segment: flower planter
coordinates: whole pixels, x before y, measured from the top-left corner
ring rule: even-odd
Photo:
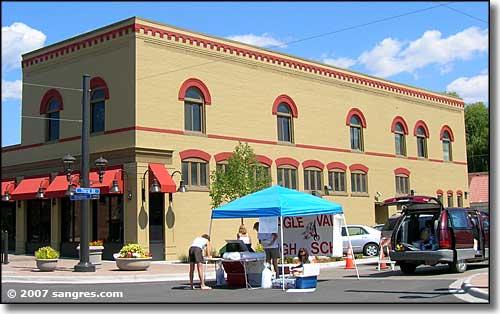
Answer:
[[[37,267],[40,271],[54,271],[56,268],[58,259],[36,259],[36,263]]]
[[[147,258],[123,258],[117,257],[116,259],[116,263],[117,267],[121,270],[130,270],[134,271],[141,270],[146,270],[150,265],[152,259],[151,257]]]
[[[104,246],[89,246],[89,262],[97,267],[100,267],[102,264],[102,252],[104,248]],[[79,252],[79,257],[80,255],[80,246],[78,246],[77,249]]]

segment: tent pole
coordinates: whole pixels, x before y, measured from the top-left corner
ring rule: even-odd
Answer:
[[[349,248],[351,249],[351,253],[353,260],[353,261],[355,268],[358,281],[359,279],[359,274],[356,261],[355,260],[351,242],[348,229],[347,227],[347,223],[344,214],[342,214],[344,222],[344,223],[346,230],[347,238],[348,236]]]
[[[212,226],[213,218],[211,218],[210,222],[209,231],[208,235],[211,237]]]
[[[283,240],[283,217],[284,216],[280,215],[280,234],[281,244],[280,242],[281,248],[281,254],[282,268],[281,266],[282,272],[282,289],[284,292],[285,288],[285,282],[284,263],[284,259]],[[279,270],[276,270],[278,278],[279,278],[278,271]]]

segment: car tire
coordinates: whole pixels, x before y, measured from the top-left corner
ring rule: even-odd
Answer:
[[[405,274],[414,274],[417,266],[416,264],[406,263],[402,263],[398,266],[400,266],[400,270]]]
[[[455,273],[463,273],[467,269],[467,265],[466,261],[462,260],[458,260],[451,263],[449,263],[450,270]]]
[[[364,246],[363,250],[363,254],[367,256],[377,256],[379,252],[379,246],[375,243],[368,243]]]

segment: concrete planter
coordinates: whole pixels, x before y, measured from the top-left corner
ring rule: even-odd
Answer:
[[[97,267],[100,267],[102,264],[102,253],[104,249],[104,246],[89,246],[89,262]],[[79,252],[79,257],[80,255],[80,246],[78,246],[77,249]]]
[[[135,271],[142,270],[146,270],[150,265],[152,259],[151,257],[147,258],[123,258],[117,257],[116,259],[116,263],[117,267],[121,270],[131,270]]]
[[[40,271],[54,271],[56,268],[58,259],[36,259],[36,263],[37,267]]]

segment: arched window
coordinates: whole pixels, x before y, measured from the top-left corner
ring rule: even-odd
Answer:
[[[421,127],[418,127],[416,131],[417,143],[417,149],[418,157],[427,158],[427,135],[425,130],[424,127],[420,126]]]
[[[395,154],[401,156],[406,156],[406,148],[405,131],[402,124],[397,122],[394,128],[395,142]]]
[[[208,176],[207,178],[208,170],[208,163],[204,160],[193,158],[190,158],[182,160],[182,174],[183,180],[186,185],[190,187],[204,187],[208,186]]]
[[[401,174],[399,174],[395,176],[396,184],[396,195],[408,195],[410,192],[409,182],[409,178],[407,175]]]
[[[454,206],[453,203],[453,191],[448,191],[447,194],[447,199],[448,207],[452,207]]]
[[[309,167],[304,169],[304,190],[307,191],[321,191],[323,186],[323,173],[321,169],[314,167]]]
[[[356,115],[352,115],[350,119],[350,135],[351,149],[354,150],[363,151],[363,140],[362,127],[363,129],[362,123],[360,117]]]
[[[61,105],[56,97],[54,97],[49,100],[46,113],[47,115],[47,141],[58,140],[60,135],[60,111]]]
[[[443,155],[443,160],[446,161],[451,161],[452,159],[452,154],[451,137],[449,132],[448,131],[444,131],[442,135]]]
[[[293,189],[297,189],[297,169],[294,167],[290,165],[282,165],[277,168],[277,177],[278,185],[288,188]]]
[[[186,92],[184,96],[184,106],[185,128],[186,131],[190,131],[204,133],[205,131],[204,114],[204,110],[205,100],[201,91],[196,87],[189,87]]]
[[[357,195],[361,194],[365,195],[368,194],[368,182],[367,177],[368,167],[361,164],[354,164],[349,167],[351,174],[351,189],[352,195]]]
[[[92,89],[91,93],[90,102],[91,115],[90,126],[90,132],[93,133],[105,132],[105,104],[106,96],[104,87],[97,87],[99,88]]]
[[[278,141],[285,142],[293,143],[293,118],[292,111],[288,104],[284,103],[279,103],[277,110],[277,121],[278,137]]]

